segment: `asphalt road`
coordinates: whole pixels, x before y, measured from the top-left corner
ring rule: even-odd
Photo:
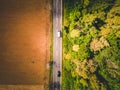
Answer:
[[[59,78],[58,76],[58,71],[60,71],[62,75],[62,35],[61,33],[61,37],[58,37],[58,31],[61,31],[62,32],[62,0],[53,0],[53,62],[54,60],[53,69],[53,90],[61,90],[61,83],[62,79],[61,74]]]

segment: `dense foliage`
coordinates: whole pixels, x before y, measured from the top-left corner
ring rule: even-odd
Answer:
[[[64,2],[64,9],[63,30],[63,63],[62,90],[119,90],[120,88],[120,0],[63,0]]]

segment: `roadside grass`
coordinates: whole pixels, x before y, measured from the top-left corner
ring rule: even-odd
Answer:
[[[49,66],[50,64],[49,77],[49,90],[53,90],[52,89],[53,84],[52,86],[53,80],[53,64],[50,63],[53,62],[53,0],[50,0],[51,9],[50,13],[51,11],[50,16],[51,27],[50,32],[50,59]]]
[[[65,15],[65,7],[64,2],[66,1],[63,1],[62,8],[63,6],[62,15],[62,36],[63,34],[62,41],[62,86],[65,85],[63,84],[67,81],[64,81],[65,76],[64,78],[65,74],[64,76],[65,73],[64,72],[64,60],[63,62],[64,58],[64,38],[65,40],[64,36],[64,32],[63,31],[64,27]],[[65,89],[63,87],[62,88],[62,90]]]

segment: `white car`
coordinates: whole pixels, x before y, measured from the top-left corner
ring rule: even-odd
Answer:
[[[57,36],[60,37],[61,37],[61,31],[58,31]]]

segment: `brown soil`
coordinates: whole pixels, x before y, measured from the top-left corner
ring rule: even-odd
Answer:
[[[0,85],[0,90],[45,90],[43,85]]]
[[[0,12],[1,12],[0,17],[0,84],[7,85],[16,85],[14,84],[21,85],[40,85],[43,89],[43,86],[48,80],[48,71],[46,68],[46,64],[49,62],[50,58],[50,31],[51,27],[50,18],[50,0],[3,0],[1,1],[0,2]],[[7,89],[3,89],[1,90],[5,90]],[[21,90],[23,89],[19,89],[17,90]],[[35,89],[31,89],[29,90],[33,90]],[[38,89],[41,90],[43,90],[42,89]],[[13,89],[16,90],[18,89]],[[28,90],[30,89],[25,89]]]

